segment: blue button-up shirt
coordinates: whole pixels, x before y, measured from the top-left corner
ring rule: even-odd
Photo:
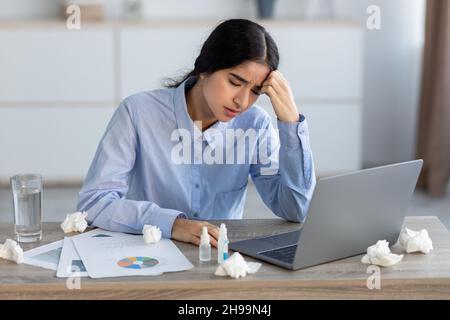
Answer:
[[[249,174],[261,198],[274,214],[290,221],[301,222],[305,219],[316,181],[306,119],[301,115],[299,122],[293,123],[278,121],[278,131],[273,128],[270,116],[261,107],[254,105],[228,122],[217,122],[202,133],[188,115],[185,95],[187,90],[195,84],[196,78],[191,77],[176,88],[152,90],[135,94],[125,99],[115,111],[99,144],[78,199],[77,210],[88,212],[88,223],[107,230],[131,233],[141,233],[145,224],[157,225],[162,231],[163,237],[170,238],[174,220],[178,217],[203,220],[216,219],[242,219]]]

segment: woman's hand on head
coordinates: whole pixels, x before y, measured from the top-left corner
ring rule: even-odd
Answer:
[[[270,99],[275,112],[277,116],[280,121],[289,122],[295,122],[299,121],[299,113],[296,106],[293,96],[292,91],[288,82],[281,73],[280,71],[274,69],[268,76],[264,82],[261,88],[260,92],[268,95]]]
[[[194,244],[198,246],[200,245],[200,237],[202,232],[203,226],[207,227],[210,237],[210,241],[211,245],[217,248],[217,243],[219,236],[219,228],[216,226],[206,221],[188,220],[190,219],[177,218],[174,222],[172,228],[172,239],[180,241]]]

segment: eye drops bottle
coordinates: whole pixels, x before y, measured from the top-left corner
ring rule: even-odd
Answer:
[[[228,258],[228,245],[227,230],[226,225],[222,223],[220,226],[219,232],[218,247],[218,263],[221,264]]]
[[[211,260],[211,252],[210,237],[206,226],[203,226],[202,232],[200,240],[199,253],[199,260],[202,262],[207,262]]]

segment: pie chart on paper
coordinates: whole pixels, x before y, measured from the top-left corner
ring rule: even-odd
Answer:
[[[135,257],[127,257],[122,259],[117,262],[117,265],[123,268],[134,269],[143,269],[150,268],[156,266],[159,262],[158,260],[150,257],[146,257],[139,256]]]

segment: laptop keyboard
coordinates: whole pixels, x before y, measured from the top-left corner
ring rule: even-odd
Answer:
[[[278,260],[289,263],[293,263],[295,254],[297,248],[297,244],[293,245],[287,247],[279,248],[267,251],[261,252],[258,254],[265,256]]]

